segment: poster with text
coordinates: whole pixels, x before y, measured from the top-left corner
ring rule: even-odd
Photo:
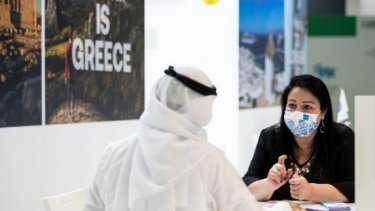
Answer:
[[[278,0],[262,1],[256,0],[240,0],[239,37],[239,104],[240,108],[246,108],[263,107],[275,105],[279,104],[279,96],[284,87],[284,43],[285,38],[284,31],[284,0]]]
[[[42,124],[41,87],[42,82],[41,77],[41,12],[40,1],[32,0],[9,0],[0,2],[0,127],[38,125]]]
[[[144,108],[144,0],[46,0],[45,7],[45,66],[46,124],[51,124],[104,121],[135,119],[139,117]]]

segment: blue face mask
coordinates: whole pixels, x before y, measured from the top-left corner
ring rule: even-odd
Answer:
[[[310,136],[313,132],[315,132],[319,125],[316,121],[318,114],[313,114],[305,113],[297,111],[291,112],[293,111],[285,111],[284,117],[284,121],[287,126],[292,133],[296,136],[301,137],[306,137]]]

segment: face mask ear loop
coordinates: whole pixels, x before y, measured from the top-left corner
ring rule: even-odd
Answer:
[[[321,124],[319,128],[320,133],[325,133],[325,128],[324,119],[322,119],[321,122]]]

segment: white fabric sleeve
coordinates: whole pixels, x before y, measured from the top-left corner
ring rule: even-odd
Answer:
[[[104,211],[105,207],[103,197],[103,191],[102,184],[104,180],[105,166],[106,168],[111,153],[110,152],[110,148],[106,148],[102,153],[98,167],[91,182],[87,187],[85,193],[85,200],[84,207],[82,211]]]
[[[216,153],[216,159],[212,159],[211,161],[213,165],[209,169],[211,180],[209,189],[215,201],[216,207],[215,205],[217,211],[233,211],[237,210],[246,211],[261,211],[262,209],[259,205],[257,201],[243,182],[240,176],[235,168],[228,161],[223,153]]]
[[[258,202],[244,183],[241,178],[237,171],[232,165],[224,156],[223,153],[218,159],[216,166],[216,173],[213,185],[214,196],[217,200],[217,211],[235,211],[239,210],[244,211],[264,211],[264,207],[263,209]],[[290,205],[286,201],[282,201],[277,203],[266,211],[292,211]]]
[[[87,187],[85,193],[85,199],[84,206],[82,211],[105,211],[107,206],[106,201],[107,187],[109,185],[104,183],[108,182],[107,177],[114,177],[117,175],[108,175],[108,174],[116,161],[117,157],[120,157],[118,152],[120,147],[124,147],[123,141],[118,141],[107,146],[103,151],[100,158],[99,164],[97,168],[93,178],[91,182]]]

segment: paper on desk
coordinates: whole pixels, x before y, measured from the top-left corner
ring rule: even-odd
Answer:
[[[267,211],[292,211],[291,207],[289,205],[286,201],[269,201],[265,202],[261,202],[261,207]]]

